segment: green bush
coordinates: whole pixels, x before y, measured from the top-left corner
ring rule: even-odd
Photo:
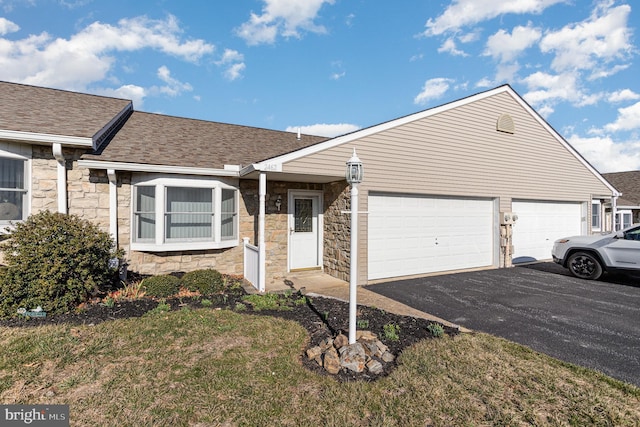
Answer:
[[[439,324],[434,323],[430,323],[427,327],[427,329],[431,334],[433,337],[438,338],[442,337],[445,334],[443,326]]]
[[[44,211],[29,217],[26,221],[16,224],[14,229],[10,231],[10,238],[2,243],[6,266],[0,277],[0,316],[14,316],[18,308],[32,309],[41,306],[47,313],[60,313],[72,310],[92,296],[112,285],[117,278],[117,268],[110,266],[110,259],[122,257],[122,252],[115,250],[113,241],[109,233],[101,231],[98,226],[77,216]]]
[[[186,273],[181,280],[181,284],[190,291],[197,291],[204,295],[222,292],[225,285],[222,274],[216,270],[212,269],[203,269]]]
[[[141,288],[147,296],[162,298],[168,297],[177,294],[179,290],[180,281],[177,277],[170,275],[159,275],[146,278],[142,281]]]

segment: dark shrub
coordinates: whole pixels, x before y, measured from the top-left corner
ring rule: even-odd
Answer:
[[[103,289],[112,285],[117,277],[117,268],[110,266],[110,260],[122,256],[121,252],[115,250],[113,240],[109,234],[100,230],[98,226],[77,216],[44,211],[29,217],[26,221],[16,224],[14,229],[10,232],[10,238],[2,243],[6,268],[0,276],[0,316],[14,316],[18,308],[32,309],[41,306],[45,312],[54,313],[68,312]]]
[[[197,291],[204,295],[220,292],[224,290],[224,282],[222,274],[216,270],[212,269],[204,269],[202,270],[198,270],[186,273],[182,278],[181,283],[184,287],[191,291]]]
[[[178,293],[180,281],[177,277],[169,275],[159,275],[146,278],[141,282],[141,287],[147,296],[162,298],[168,297]]]

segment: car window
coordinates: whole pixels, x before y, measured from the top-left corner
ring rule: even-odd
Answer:
[[[624,239],[627,240],[636,240],[640,241],[640,227],[636,227],[625,232],[624,235]]]

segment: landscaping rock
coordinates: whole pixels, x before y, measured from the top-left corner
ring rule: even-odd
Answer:
[[[333,375],[337,374],[341,369],[341,361],[337,351],[334,347],[330,347],[332,348],[327,349],[324,355],[323,360],[324,360],[323,364],[323,368],[329,373]]]
[[[354,372],[359,373],[363,371],[365,367],[366,360],[366,356],[364,348],[362,344],[358,342],[345,346],[340,349],[340,362],[341,366]]]
[[[367,362],[366,366],[369,372],[375,375],[382,373],[384,369],[382,363],[375,359],[372,359]]]
[[[309,348],[306,353],[308,358],[314,360],[318,361],[319,359],[321,362],[321,356],[323,352],[323,349],[319,346],[314,346],[316,347]]]
[[[334,346],[337,350],[349,344],[348,337],[341,333],[337,335],[337,336],[334,340]]]
[[[384,362],[389,363],[393,362],[395,360],[395,356],[391,353],[387,351],[383,353],[382,357],[381,357]]]

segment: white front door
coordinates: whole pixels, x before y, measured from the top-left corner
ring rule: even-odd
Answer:
[[[321,198],[319,194],[310,192],[296,192],[290,194],[289,213],[289,270],[313,268],[317,268],[321,266],[321,257],[319,209]]]

